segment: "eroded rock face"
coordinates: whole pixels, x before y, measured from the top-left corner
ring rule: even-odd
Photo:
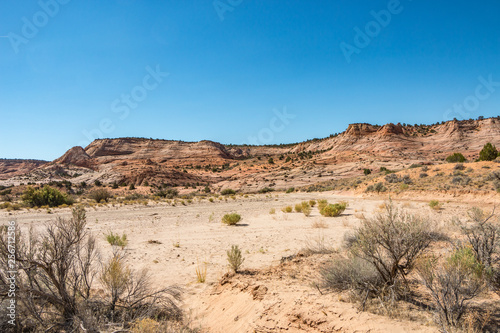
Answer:
[[[83,148],[79,146],[75,146],[69,150],[62,156],[54,161],[53,163],[59,164],[72,165],[90,168],[92,163],[91,161],[91,157],[87,154]]]
[[[38,160],[11,159],[0,159],[0,179],[8,179],[12,177],[22,175],[27,173],[49,162],[46,161]]]
[[[85,174],[82,180],[123,181],[137,185],[144,183],[179,185],[215,183],[219,187],[231,187],[236,189],[253,190],[266,186],[281,188],[304,185],[325,179],[351,176],[357,174],[366,163],[391,163],[394,167],[416,161],[427,164],[440,163],[451,153],[460,152],[468,159],[475,159],[485,143],[490,142],[500,148],[500,118],[491,118],[480,120],[450,121],[442,124],[417,126],[397,124],[388,124],[381,126],[362,123],[352,124],[341,134],[323,139],[317,139],[295,144],[267,146],[225,145],[211,141],[190,142],[136,138],[98,139],[86,147],[73,147],[62,156],[50,163],[33,161],[0,160],[0,180],[36,172],[36,182],[46,178],[55,179],[62,173],[60,168],[72,169],[72,175]],[[275,163],[267,162],[271,156]]]

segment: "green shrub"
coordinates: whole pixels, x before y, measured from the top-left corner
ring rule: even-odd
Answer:
[[[292,188],[288,188],[286,191],[287,195],[289,193],[291,193],[295,191],[295,188],[291,187]]]
[[[273,158],[270,157],[268,160],[269,165],[270,164],[274,164],[274,162]]]
[[[328,201],[325,199],[320,199],[322,200],[318,200],[318,208],[320,211],[325,207],[328,205]]]
[[[227,258],[230,268],[235,272],[233,273],[237,273],[244,261],[244,259],[241,253],[241,251],[237,245],[232,245],[231,250],[227,250]]]
[[[232,189],[225,189],[221,191],[221,195],[235,195],[236,193],[237,192]]]
[[[292,210],[292,206],[287,206],[283,208],[282,207],[282,211],[286,213],[291,213],[293,209]]]
[[[363,170],[364,174],[365,175],[367,175],[371,174],[371,170],[366,168]]]
[[[431,200],[429,204],[430,207],[435,210],[439,210],[441,207],[441,205],[438,200]]]
[[[229,225],[235,225],[241,220],[241,216],[239,214],[235,213],[231,213],[229,214],[225,214],[222,219],[222,223]]]
[[[448,163],[462,163],[466,161],[465,157],[460,153],[454,153],[445,158]]]
[[[343,202],[342,203],[330,204],[326,206],[322,209],[320,210],[320,214],[326,217],[334,217],[338,216],[343,212],[344,212],[347,206],[347,204]]]
[[[136,189],[134,184],[132,184],[129,186],[129,190],[135,190]]]
[[[498,155],[498,152],[495,146],[490,143],[486,143],[488,144],[485,144],[482,150],[480,151],[479,158],[480,161],[492,161],[496,159]]]
[[[314,200],[309,200],[309,204],[312,208],[313,207],[316,205],[316,201]]]
[[[31,207],[39,207],[43,206],[56,207],[65,204],[70,205],[74,202],[66,193],[62,193],[58,190],[51,187],[46,184],[43,188],[39,189],[35,189],[32,187],[28,187],[24,192],[21,198],[25,204]]]
[[[374,185],[374,191],[376,191],[378,193],[387,191],[387,189],[382,182],[380,182]]]
[[[259,189],[259,193],[264,193],[273,192],[274,190],[273,188],[266,187],[262,188],[260,191]]]
[[[128,243],[127,237],[126,234],[122,234],[122,236],[117,235],[119,234],[114,234],[113,232],[109,232],[109,233],[105,235],[105,238],[110,245],[114,246],[118,246],[122,248],[124,248]]]
[[[295,207],[295,211],[298,213],[302,212],[302,205],[300,204],[296,204]]]
[[[179,195],[179,193],[177,189],[171,188],[167,188],[169,189],[165,189],[158,191],[159,192],[155,193],[155,196],[157,196],[169,199],[173,199]]]
[[[302,212],[305,216],[309,216],[310,215],[312,210],[310,206],[309,205],[305,205],[305,207],[303,204],[302,208]]]
[[[110,193],[105,189],[96,189],[89,194],[89,198],[93,199],[94,200],[98,203],[99,203],[102,201],[108,202],[111,197],[112,197]]]

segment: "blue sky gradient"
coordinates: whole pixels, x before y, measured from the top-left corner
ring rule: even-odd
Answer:
[[[130,0],[51,0],[31,1],[5,0],[0,3],[0,157],[54,159],[73,146],[88,144],[93,137],[146,137],[192,141],[207,139],[225,143],[291,143],[341,132],[351,123],[435,123],[455,117],[459,119],[500,115],[500,1],[490,0],[474,3],[470,1],[346,0],[329,1],[267,0],[152,0],[148,1]],[[358,51],[346,57],[341,45],[350,45]],[[292,115],[283,121],[278,115],[284,113]],[[150,72],[166,73],[155,78]],[[362,31],[364,38],[357,36],[357,31]]]

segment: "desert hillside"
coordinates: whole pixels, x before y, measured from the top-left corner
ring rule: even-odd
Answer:
[[[264,187],[279,189],[309,185],[318,182],[362,175],[365,168],[377,169],[381,166],[399,170],[412,164],[441,164],[449,154],[460,152],[469,160],[475,160],[484,144],[489,142],[500,147],[500,122],[498,118],[452,121],[429,125],[387,124],[383,126],[364,124],[351,124],[344,132],[322,139],[314,139],[296,144],[261,146],[225,145],[211,141],[189,142],[135,138],[101,139],[96,140],[86,147],[73,147],[59,158],[49,163],[37,161],[0,161],[0,179],[4,179],[1,185],[17,185],[21,183],[45,183],[51,181],[94,182],[132,184],[139,186],[145,184],[175,186],[202,186],[209,185],[219,189],[228,187],[247,192],[257,191]]]

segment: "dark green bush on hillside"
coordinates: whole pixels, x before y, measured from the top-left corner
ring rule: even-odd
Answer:
[[[221,194],[224,195],[233,195],[237,193],[232,189],[225,189],[221,191]]]
[[[495,160],[498,155],[498,152],[495,146],[488,142],[488,143],[484,145],[483,149],[480,151],[479,160],[482,161],[491,161]]]
[[[465,157],[460,153],[455,153],[451,155],[449,155],[446,159],[446,161],[449,163],[462,163],[466,161]]]
[[[98,203],[99,203],[102,201],[108,202],[109,200],[112,196],[106,189],[96,189],[89,194],[89,198],[93,199],[94,200]]]
[[[264,193],[273,192],[274,190],[273,188],[265,187],[261,189],[260,188],[259,193]]]
[[[73,201],[67,194],[63,193],[58,190],[46,185],[40,189],[36,189],[32,187],[28,187],[24,192],[22,196],[22,199],[24,203],[31,207],[38,207],[43,206],[56,207],[65,204],[72,205]]]
[[[179,193],[177,189],[169,188],[170,189],[165,189],[160,191],[154,194],[157,196],[169,199],[172,199],[178,196]]]

